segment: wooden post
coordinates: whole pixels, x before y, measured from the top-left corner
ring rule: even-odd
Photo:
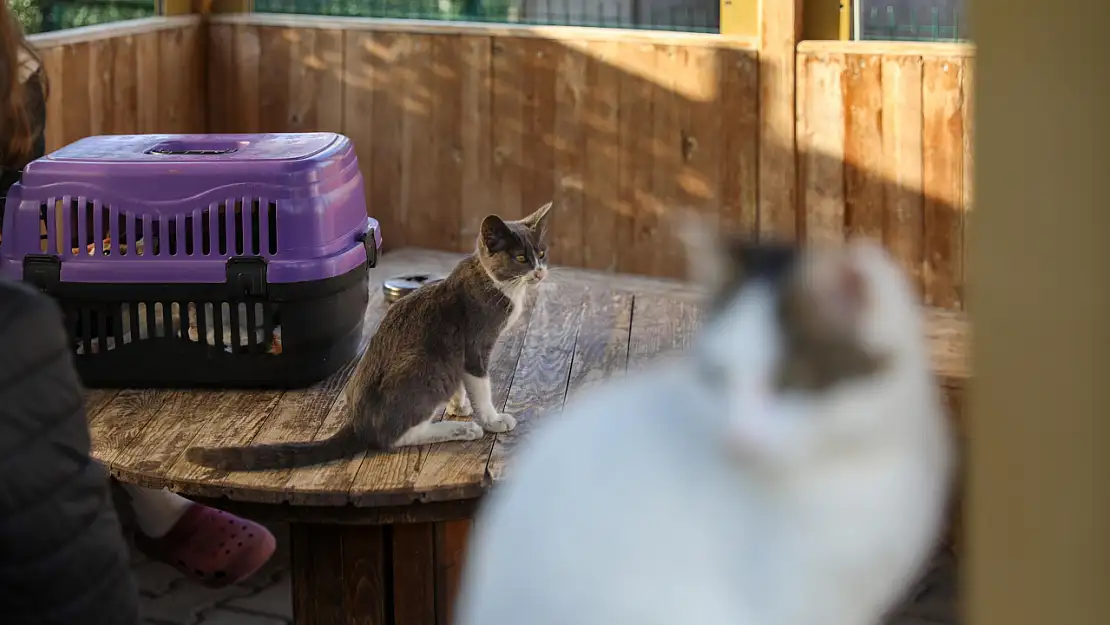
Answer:
[[[803,35],[805,40],[847,40],[850,31],[847,27],[850,23],[850,19],[844,19],[851,14],[850,0],[805,0],[803,27]]]
[[[199,12],[195,0],[156,0],[155,3],[159,14],[167,16],[191,14]]]
[[[759,195],[758,210],[759,235],[764,238],[793,238],[797,233],[796,127],[795,110],[796,87],[795,83],[796,47],[801,36],[803,0],[761,0],[759,15],[759,96],[760,120],[758,190]]]
[[[1106,625],[1110,620],[1110,417],[1110,213],[1107,209],[1106,173],[1110,170],[1110,84],[1110,42],[1103,29],[1110,20],[1110,2],[1091,2],[1054,8],[1040,0],[975,0],[971,10],[977,48],[975,109],[977,197],[971,226],[969,310],[973,324],[974,385],[971,399],[966,589],[968,625]]]
[[[720,33],[724,35],[736,35],[758,37],[759,0],[720,0]]]
[[[245,13],[249,12],[253,12],[254,8],[253,0],[195,0],[201,3],[201,12],[207,14]]]

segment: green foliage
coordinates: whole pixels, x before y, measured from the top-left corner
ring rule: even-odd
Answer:
[[[153,16],[156,12],[154,0],[6,0],[13,12],[23,25],[25,32],[29,34]]]
[[[26,33],[35,33],[39,32],[41,23],[41,14],[39,9],[37,0],[6,0],[10,9],[22,24]]]

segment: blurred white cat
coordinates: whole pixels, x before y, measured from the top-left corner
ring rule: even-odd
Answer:
[[[953,464],[952,440],[931,370],[917,302],[900,268],[875,243],[855,242],[835,248],[753,245],[713,235],[695,219],[683,229],[693,276],[713,292],[707,318],[686,358],[668,362],[571,400],[563,414],[540,422],[478,515],[462,581],[456,625],[877,625],[923,568],[942,530]]]

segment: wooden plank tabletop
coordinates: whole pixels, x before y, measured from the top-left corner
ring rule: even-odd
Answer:
[[[657,356],[687,345],[700,318],[698,291],[681,282],[559,268],[537,290],[528,311],[496,347],[491,373],[495,405],[518,418],[514,431],[473,441],[447,443],[383,453],[363,453],[351,459],[303,469],[254,472],[225,472],[195,465],[185,460],[183,452],[192,445],[221,445],[318,439],[331,435],[346,417],[342,390],[349,380],[353,363],[315,387],[292,391],[89,390],[87,408],[94,454],[120,481],[154,487],[166,486],[184,494],[272,504],[287,502],[299,506],[390,506],[474,498],[502,476],[514,448],[543,414],[559,410],[567,397],[603,381],[640,368]],[[927,309],[926,316],[936,370],[953,406],[958,410],[969,371],[967,352],[967,325],[960,314]],[[380,286],[386,278],[412,272],[447,273],[460,255],[405,248],[385,255],[371,276],[372,289],[363,346],[376,329],[386,308]]]

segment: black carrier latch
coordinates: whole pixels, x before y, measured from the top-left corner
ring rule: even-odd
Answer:
[[[378,252],[375,229],[371,226],[366,233],[359,235],[358,240],[363,244],[367,259],[367,264],[368,268],[372,268],[376,267]]]
[[[265,297],[267,288],[267,264],[263,258],[232,258],[227,261],[226,270],[226,282],[232,297]]]
[[[33,285],[41,291],[48,294],[54,292],[60,282],[60,276],[61,262],[59,258],[49,255],[29,255],[24,257],[23,270],[23,281]]]

